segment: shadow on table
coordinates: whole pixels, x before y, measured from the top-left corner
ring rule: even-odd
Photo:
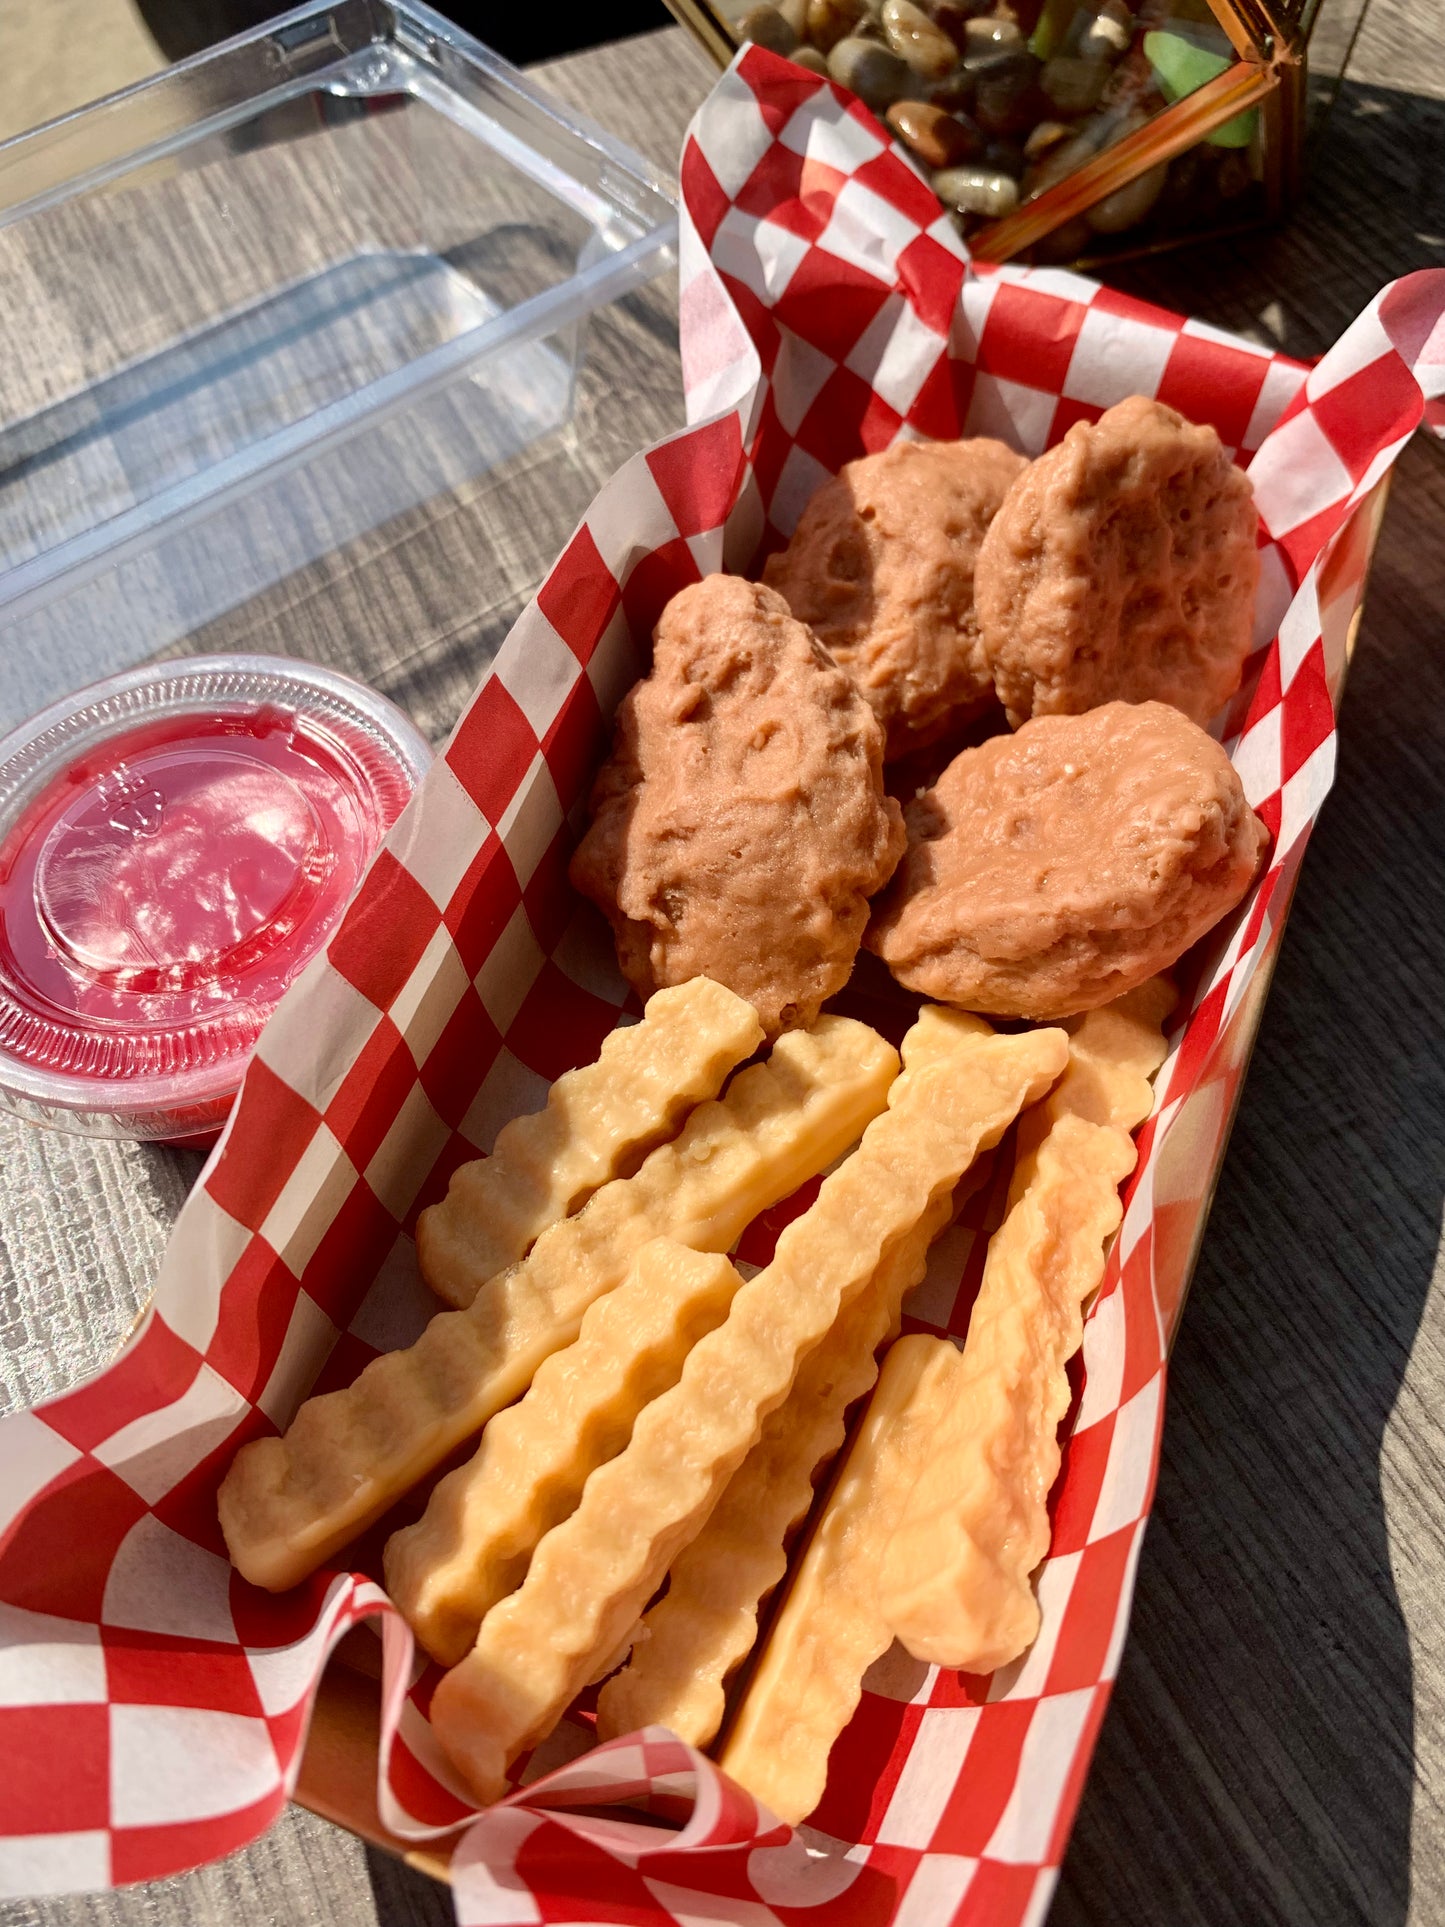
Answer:
[[[448,1887],[413,1869],[384,1851],[368,1846],[365,1853],[367,1874],[373,1894],[378,1927],[454,1927],[455,1917]]]
[[[1172,1927],[1403,1927],[1408,1911],[1415,1727],[1410,1645],[1394,1587],[1380,1479],[1381,1448],[1433,1276],[1445,1183],[1445,1084],[1437,966],[1445,927],[1445,671],[1434,632],[1445,597],[1445,458],[1419,437],[1403,458],[1344,707],[1339,783],[1311,847],[1171,1372],[1161,1474],[1123,1666],[1050,1919],[1051,1927],[1101,1927],[1125,1919]],[[1400,1550],[1406,1563],[1436,1557],[1413,1537],[1433,1535],[1429,1505]]]
[[[1342,87],[1321,139],[1310,152],[1311,167],[1303,200],[1288,226],[1205,243],[1104,271],[1101,278],[1138,296],[1250,334],[1273,348],[1306,359],[1324,352],[1389,277],[1445,263],[1445,101],[1349,81]]]

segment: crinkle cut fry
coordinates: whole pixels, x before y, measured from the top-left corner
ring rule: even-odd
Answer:
[[[577,1340],[543,1362],[524,1397],[489,1420],[475,1455],[436,1485],[421,1520],[392,1535],[385,1548],[385,1587],[428,1652],[443,1665],[453,1665],[471,1648],[486,1610],[522,1582],[531,1553],[545,1532],[573,1511],[589,1473],[624,1448],[638,1411],[677,1380],[691,1345],[724,1319],[740,1278],[728,1260],[657,1239],[641,1248],[625,1281],[587,1308]]]
[[[938,1413],[951,1396],[961,1358],[950,1340],[916,1335],[900,1339],[888,1352],[872,1397],[771,1629],[721,1755],[722,1769],[781,1819],[795,1825],[816,1807],[824,1793],[830,1750],[859,1704],[865,1672],[892,1644],[893,1634],[877,1600],[879,1567],[892,1524],[927,1453]]]
[[[1054,1124],[1065,1115],[1076,1115],[1092,1123],[1110,1125],[1132,1133],[1149,1116],[1153,1101],[1152,1079],[1165,1057],[1163,1025],[1178,999],[1169,978],[1157,975],[1110,1003],[1064,1023],[1070,1034],[1070,1062],[1064,1075],[1044,1099],[1020,1116],[1015,1139],[1015,1164],[1008,1201],[1011,1207],[1022,1195],[1034,1173],[1038,1149]]]
[[[921,1660],[985,1674],[1021,1655],[1037,1635],[1040,1614],[1030,1578],[1050,1545],[1047,1500],[1061,1461],[1058,1428],[1071,1400],[1066,1365],[1081,1343],[1083,1306],[1102,1280],[1106,1243],[1121,1222],[1118,1186],[1134,1167],[1135,1149],[1127,1131],[1066,1115],[1055,1124],[1038,1152],[1035,1176],[991,1242],[952,1400],[940,1412],[932,1449],[902,1509],[884,1557],[879,1591],[882,1615],[909,1652]]]
[[[421,1213],[417,1227],[418,1259],[423,1278],[441,1298],[460,1309],[470,1303],[483,1283],[523,1257],[547,1226],[571,1214],[604,1183],[616,1178],[626,1161],[674,1135],[688,1108],[716,1096],[730,1071],[755,1051],[763,1039],[762,1027],[750,1003],[704,976],[649,997],[640,1023],[617,1028],[606,1039],[597,1060],[557,1078],[541,1111],[512,1119],[498,1134],[490,1156],[464,1164],[453,1174],[445,1199]]]
[[[899,1062],[894,1050],[863,1023],[830,1015],[809,1032],[786,1033],[764,1062],[736,1074],[723,1098],[696,1107],[677,1140],[653,1150],[634,1177],[605,1185],[578,1214],[547,1229],[523,1262],[487,1283],[467,1310],[436,1314],[414,1346],[373,1359],[350,1387],[305,1401],[285,1436],[254,1441],[239,1450],[219,1490],[220,1519],[232,1561],[245,1578],[276,1591],[292,1586],[331,1557],[523,1391],[543,1359],[574,1340],[587,1305],[620,1282],[641,1245],[660,1235],[700,1250],[726,1251],[753,1218],[835,1159],[882,1108]]]
[[[941,1193],[921,1218],[886,1250],[872,1278],[822,1342],[803,1360],[788,1399],[765,1420],[761,1437],[733,1476],[702,1529],[672,1564],[666,1591],[644,1617],[628,1666],[605,1685],[598,1699],[598,1735],[604,1740],[649,1724],[666,1725],[696,1747],[706,1747],[721,1726],[725,1710],[724,1682],[750,1651],[757,1637],[759,1608],[786,1573],[786,1541],[811,1506],[816,1479],[843,1444],[846,1411],[875,1384],[878,1347],[897,1333],[903,1299],[924,1274],[929,1246],[954,1214],[956,1193]],[[991,1037],[991,1027],[975,1017],[926,1005],[904,1043],[904,1076],[958,1048],[966,1036]]]
[[[623,1639],[681,1547],[700,1529],[721,1491],[791,1387],[799,1363],[871,1276],[887,1246],[925,1210],[1062,1070],[1068,1049],[1062,1031],[992,1038],[899,1080],[898,1101],[868,1127],[856,1152],[825,1180],[812,1207],[781,1233],[772,1263],[738,1291],[727,1320],[694,1347],[677,1385],[641,1411],[627,1449],[590,1476],[576,1511],[539,1543],[523,1586],[487,1614],[472,1653],[444,1677],[433,1698],[430,1718],[439,1740],[479,1799],[499,1797],[511,1761],[549,1732],[575,1694]]]

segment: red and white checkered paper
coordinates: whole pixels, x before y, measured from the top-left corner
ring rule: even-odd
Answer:
[[[1365,499],[1424,414],[1445,426],[1445,274],[1417,274],[1391,286],[1314,370],[1056,271],[972,271],[937,202],[860,106],[795,67],[747,49],[703,106],[684,148],[683,345],[691,426],[625,466],[597,498],[369,873],[327,954],[307,970],[263,1035],[231,1123],[175,1229],[152,1308],[119,1359],[96,1380],[0,1427],[0,1880],[9,1893],[53,1892],[157,1877],[237,1849],[274,1819],[295,1780],[312,1692],[336,1638],[365,1618],[383,1629],[382,1817],[416,1840],[464,1828],[453,1867],[463,1923],[620,1922],[1039,1923],[1118,1662],[1157,1458],[1166,1347],[1242,1069],[1241,999],[1275,942],[1306,839],[1334,772],[1333,706],[1368,549]],[[1210,421],[1251,466],[1266,528],[1258,658],[1226,732],[1250,796],[1276,837],[1270,870],[1200,963],[1187,1026],[1177,1033],[1105,1283],[1088,1322],[1033,1651],[989,1680],[888,1660],[875,1667],[811,1828],[790,1832],[661,1729],[580,1756],[585,1715],[549,1749],[558,1770],[478,1819],[450,1782],[432,1741],[410,1635],[372,1578],[376,1547],[279,1599],[250,1588],[229,1570],[216,1524],[215,1488],[238,1443],[285,1423],[308,1387],[345,1382],[375,1350],[409,1340],[427,1312],[410,1242],[416,1214],[510,1114],[540,1102],[546,1080],[591,1057],[629,1003],[601,926],[569,895],[564,868],[614,702],[638,672],[650,627],[667,596],[705,570],[746,568],[787,533],[814,486],[842,462],[903,435],[998,434],[1030,454],[1136,391]],[[982,1250],[983,1194],[941,1243],[911,1311],[923,1327],[962,1332]],[[740,1256],[762,1263],[784,1211],[748,1232]]]

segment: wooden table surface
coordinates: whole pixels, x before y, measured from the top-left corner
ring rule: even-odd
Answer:
[[[1418,437],[1400,463],[1343,717],[1340,777],[1306,865],[1174,1362],[1158,1494],[1140,1570],[1131,1635],[1052,1913],[1053,1927],[1404,1927],[1445,1924],[1445,1284],[1438,1267],[1445,1177],[1445,1052],[1439,988],[1445,921],[1445,450]],[[538,511],[523,524],[490,495],[460,491],[442,515],[403,517],[347,554],[188,638],[185,648],[260,647],[284,614],[288,648],[367,674],[439,736],[592,490],[629,450],[680,420],[672,292],[654,287],[609,317],[593,346],[597,376],[581,397],[589,430],[515,477]],[[1438,1],[1375,0],[1304,207],[1287,232],[1197,247],[1110,275],[1136,292],[1307,357],[1323,350],[1386,278],[1445,260],[1445,25]],[[118,1342],[153,1275],[167,1228],[199,1166],[193,1155],[61,1138],[0,1120],[0,1376],[10,1403],[74,1382]],[[248,1927],[249,1922],[446,1923],[446,1892],[311,1815],[292,1809],[261,1843],[217,1866],[139,1890],[0,1907],[4,1927]],[[669,168],[713,69],[679,29],[550,63],[540,77]],[[475,569],[485,554],[487,591],[461,613],[443,589]]]

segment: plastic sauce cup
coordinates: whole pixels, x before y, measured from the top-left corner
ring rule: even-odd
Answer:
[[[110,679],[53,706],[0,743],[0,1106],[40,1123],[97,1136],[174,1140],[211,1136],[225,1120],[256,1037],[286,988],[331,935],[374,852],[432,760],[426,740],[390,702],[349,678],[284,658],[227,656],[153,665]]]

